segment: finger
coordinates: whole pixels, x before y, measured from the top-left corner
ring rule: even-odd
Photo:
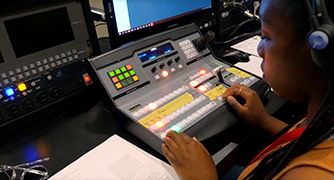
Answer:
[[[243,88],[240,84],[236,84],[234,85],[229,88],[222,94],[222,98],[224,98],[224,99],[228,97],[229,96],[239,95],[239,92],[241,88]]]
[[[206,155],[212,156],[210,154],[204,146],[200,141],[198,141],[196,137],[193,137],[194,141],[200,145],[203,149],[204,150],[206,150],[204,151],[208,154]]]
[[[231,106],[238,114],[242,113],[244,107],[232,96],[228,96],[227,99],[227,101]]]
[[[179,147],[175,141],[171,138],[168,136],[167,135],[164,139],[164,142],[168,147],[171,151],[176,152]]]
[[[176,159],[175,155],[173,154],[165,143],[162,143],[162,149],[163,153],[167,159],[170,163],[174,162]]]
[[[183,133],[178,133],[174,131],[169,131],[166,136],[167,137],[169,137],[174,140],[175,143],[179,146],[185,143],[185,136],[184,138],[185,134]]]

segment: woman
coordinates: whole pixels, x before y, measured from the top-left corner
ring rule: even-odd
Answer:
[[[325,72],[314,63],[314,57],[306,39],[307,35],[310,30],[309,16],[304,0],[262,0],[259,13],[261,21],[262,40],[258,46],[258,53],[264,59],[261,67],[264,74],[263,78],[272,88],[277,95],[285,99],[297,102],[308,102],[308,108],[307,117],[291,129],[285,135],[291,132],[301,132],[306,131],[301,138],[293,138],[288,141],[278,144],[262,154],[244,170],[238,179],[334,179],[334,140],[327,140],[332,134],[330,130],[334,123],[325,119],[332,116],[332,111],[328,112],[324,118],[318,118],[317,112],[320,107],[327,109],[333,106],[334,101],[329,84],[331,80]],[[166,137],[162,146],[163,152],[181,179],[217,179],[216,169],[210,155],[201,143],[183,133],[178,133],[171,131]],[[233,85],[222,95],[241,117],[250,124],[260,127],[272,137],[282,132],[287,130],[288,124],[272,117],[266,112],[259,97],[253,90],[241,85]],[[235,100],[234,95],[238,95],[246,100],[246,104],[241,105]],[[323,107],[322,103],[325,95],[329,95]],[[313,119],[320,119],[315,125]],[[312,122],[312,126],[306,126]]]

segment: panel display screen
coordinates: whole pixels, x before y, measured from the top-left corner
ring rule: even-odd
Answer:
[[[66,7],[45,12],[39,13],[5,21],[4,24],[17,58],[21,57],[44,50],[53,47],[75,40],[70,20],[68,14]]]
[[[143,62],[154,59],[161,55],[162,55],[170,52],[175,49],[173,47],[170,43],[168,43],[157,47],[155,47],[149,50],[142,53],[138,54],[138,58]]]

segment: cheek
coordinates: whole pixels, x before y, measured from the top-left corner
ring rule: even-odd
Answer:
[[[288,78],[284,76],[286,75],[284,68],[285,69],[284,65],[281,63],[279,63],[279,60],[269,56],[270,55],[266,55],[265,60],[263,63],[263,70],[265,77],[266,80],[268,84],[269,85],[273,88],[278,88],[283,85],[281,84],[287,82],[284,80]]]

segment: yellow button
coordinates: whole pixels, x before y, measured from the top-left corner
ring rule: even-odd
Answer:
[[[138,81],[139,80],[138,76],[133,76],[134,81]]]
[[[19,91],[25,91],[27,88],[25,84],[26,83],[20,83],[18,86]]]
[[[117,89],[121,88],[122,87],[121,83],[117,83],[116,85]]]

